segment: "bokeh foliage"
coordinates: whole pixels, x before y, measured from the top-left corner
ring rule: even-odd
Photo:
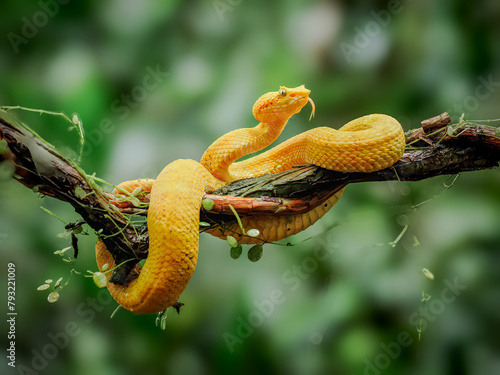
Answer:
[[[31,367],[34,356],[52,343],[50,338],[76,323],[78,331],[40,373],[70,374],[282,374],[488,374],[499,373],[500,281],[497,270],[500,247],[500,174],[495,170],[460,175],[456,181],[446,177],[415,183],[370,183],[349,187],[336,207],[314,227],[290,240],[296,246],[266,245],[260,262],[231,259],[227,243],[202,235],[197,269],[181,300],[186,304],[179,317],[170,310],[166,332],[154,327],[154,316],[135,316],[122,310],[110,321],[115,304],[88,279],[74,274],[55,305],[47,303],[47,293],[35,291],[46,279],[70,278],[70,270],[96,270],[93,254],[94,235],[80,236],[80,257],[71,265],[52,253],[69,245],[69,239],[58,237],[65,225],[39,208],[44,206],[67,222],[79,219],[70,207],[48,198],[40,198],[3,174],[0,183],[0,264],[3,276],[9,261],[17,264],[17,364]],[[337,127],[351,119],[371,112],[387,113],[399,119],[406,130],[419,126],[419,121],[448,110],[455,121],[463,112],[468,119],[500,118],[500,3],[496,1],[228,1],[67,1],[4,1],[0,7],[0,103],[79,114],[88,133],[82,168],[113,183],[141,177],[154,177],[167,163],[179,158],[199,159],[209,143],[233,128],[255,125],[250,108],[263,92],[304,84],[312,90],[317,116],[309,123],[308,107],[290,121],[280,141],[319,124]],[[23,113],[21,118],[67,155],[75,156],[79,138],[59,118]],[[452,302],[444,303],[443,291],[455,282],[466,286]],[[228,334],[237,336],[249,318],[257,326],[227,346]],[[274,299],[270,315],[259,320],[259,307]],[[427,279],[420,270],[425,267],[434,272],[434,280]],[[393,346],[403,336],[410,345]],[[424,327],[420,340],[417,330],[421,317]],[[2,372],[11,370],[1,356]],[[422,290],[432,298],[421,303]]]

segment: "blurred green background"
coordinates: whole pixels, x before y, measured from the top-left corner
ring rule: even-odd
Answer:
[[[416,183],[371,183],[349,186],[339,204],[312,228],[290,240],[295,246],[266,245],[261,261],[231,260],[227,243],[202,234],[198,267],[181,300],[185,304],[179,316],[170,310],[166,331],[155,328],[155,316],[136,316],[123,310],[110,320],[116,305],[105,291],[97,289],[89,278],[69,274],[71,269],[96,271],[93,250],[96,235],[80,236],[80,257],[71,265],[52,253],[70,245],[69,239],[58,237],[65,225],[39,208],[43,206],[68,222],[79,219],[70,207],[47,197],[43,198],[4,176],[0,182],[0,253],[2,309],[6,315],[7,263],[16,264],[16,369],[8,368],[5,350],[0,358],[1,374],[374,374],[500,374],[500,276],[497,270],[500,259],[500,172],[494,170],[462,174],[455,180],[446,176]],[[309,123],[308,108],[291,120],[279,141],[317,125],[337,126],[367,113],[382,112],[398,118],[406,130],[418,127],[421,120],[449,110],[455,122],[463,112],[468,119],[500,118],[500,1],[237,1],[88,1],[2,1],[0,17],[0,103],[80,114],[88,137],[81,167],[113,183],[141,177],[153,177],[168,163],[179,158],[199,159],[209,143],[233,128],[256,125],[250,110],[259,95],[283,86],[307,85],[316,104],[316,117]],[[60,118],[22,112],[22,119],[67,155],[75,157],[79,139]],[[35,290],[45,279],[70,279],[56,304],[47,303],[48,292]],[[8,327],[4,314],[0,335],[6,346]],[[434,273],[434,280],[427,279],[420,270],[425,267]],[[422,293],[432,298],[422,303]]]

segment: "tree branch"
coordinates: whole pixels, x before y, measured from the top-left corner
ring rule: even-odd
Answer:
[[[500,133],[498,128],[462,122],[456,125],[449,125],[451,121],[447,113],[422,121],[422,127],[406,133],[407,146],[403,157],[391,167],[371,173],[344,173],[332,171],[309,165],[297,167],[289,171],[232,182],[208,195],[216,203],[210,211],[201,210],[201,218],[215,226],[235,219],[229,206],[234,208],[240,216],[257,214],[288,215],[306,212],[319,205],[348,184],[371,181],[416,181],[438,176],[498,167],[500,156]],[[13,178],[38,192],[70,203],[91,228],[95,230],[113,255],[117,264],[133,258],[113,275],[113,282],[124,283],[130,271],[139,260],[147,257],[148,237],[146,225],[136,227],[131,223],[130,215],[146,215],[145,207],[135,207],[134,201],[106,192],[96,184],[93,177],[87,175],[75,164],[59,155],[55,149],[22,124],[11,113],[0,110],[0,139],[6,140],[7,148],[0,156],[0,160],[14,165]],[[149,198],[146,192],[141,200],[147,202]]]
[[[6,140],[7,148],[0,152],[0,162],[13,164],[12,177],[19,182],[36,192],[70,203],[90,227],[95,230],[106,245],[111,251],[118,265],[131,258],[142,259],[141,250],[148,247],[147,228],[134,228],[126,217],[111,202],[107,193],[71,161],[64,158],[50,145],[33,132],[10,113],[0,110],[0,139]],[[113,275],[115,280],[124,280],[136,262],[127,262]]]

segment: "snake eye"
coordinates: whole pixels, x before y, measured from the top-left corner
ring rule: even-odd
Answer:
[[[283,97],[287,95],[287,93],[285,89],[281,89],[279,92],[282,97],[283,95]]]

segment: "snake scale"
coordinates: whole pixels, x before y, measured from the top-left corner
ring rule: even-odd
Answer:
[[[267,93],[259,98],[253,108],[253,114],[259,124],[252,128],[242,128],[227,133],[213,143],[204,154],[200,163],[193,160],[179,159],[166,166],[154,180],[137,180],[124,182],[118,186],[132,193],[138,186],[146,190],[151,190],[147,221],[149,233],[149,255],[143,267],[137,266],[139,276],[124,286],[111,283],[108,276],[107,288],[116,301],[123,307],[137,314],[147,314],[159,312],[175,304],[188,283],[196,265],[198,252],[200,207],[204,194],[234,180],[284,171],[301,164],[312,164],[325,168],[345,172],[371,172],[388,167],[401,158],[405,147],[404,132],[398,121],[388,115],[372,114],[358,118],[346,124],[338,130],[327,127],[318,127],[300,134],[261,154],[240,162],[235,161],[241,157],[267,147],[279,136],[288,120],[310,101],[314,115],[314,102],[309,98],[310,91],[303,86],[293,88],[280,87],[278,91]],[[311,225],[324,215],[341,197],[343,190],[329,198],[325,203],[306,213],[287,216],[263,215],[241,217],[243,227],[259,229],[260,235],[254,238],[243,235],[237,223],[225,228],[211,229],[208,233],[223,238],[230,233],[242,243],[254,243],[273,242],[299,232]],[[114,261],[103,242],[99,240],[96,245],[96,257],[99,270],[106,264],[113,267]]]

